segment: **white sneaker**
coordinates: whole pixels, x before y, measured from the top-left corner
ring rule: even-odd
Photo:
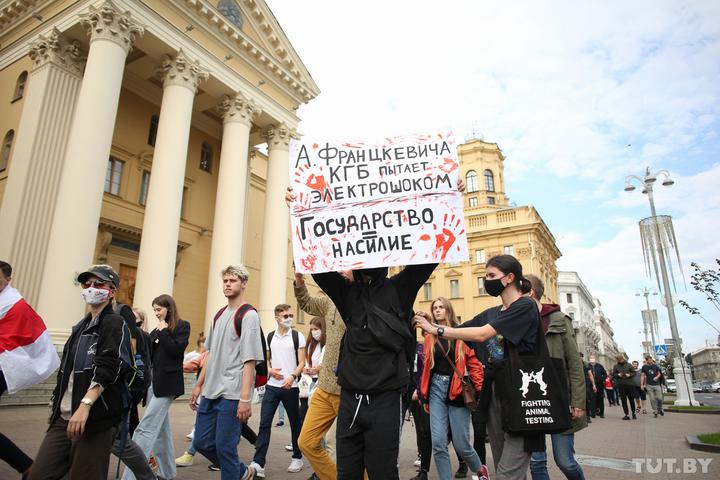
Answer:
[[[251,462],[249,466],[255,470],[255,474],[257,478],[265,478],[265,475],[264,468],[259,466],[255,461]]]
[[[287,444],[289,445],[285,445],[285,447],[284,447],[286,451],[291,452],[293,451],[293,447],[292,444]]]
[[[195,429],[193,428],[191,432],[188,434],[186,436],[187,439],[192,441],[194,438],[194,433]]]
[[[300,472],[304,465],[302,459],[299,459],[293,458],[287,470],[289,472]]]
[[[414,466],[416,467],[420,467],[421,465],[421,459],[418,457],[413,463]]]

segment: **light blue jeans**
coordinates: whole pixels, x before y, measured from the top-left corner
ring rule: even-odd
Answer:
[[[151,386],[148,392],[148,400],[143,417],[136,428],[132,438],[142,450],[148,460],[152,453],[158,466],[158,476],[169,479],[175,478],[177,475],[174,457],[174,449],[169,418],[169,409],[175,397],[155,397]],[[122,480],[136,480],[129,468],[125,468]]]
[[[430,423],[431,431],[433,456],[440,480],[449,480],[453,479],[452,466],[448,451],[448,427],[451,431],[453,445],[456,451],[465,461],[471,472],[478,472],[482,464],[470,441],[470,432],[471,414],[470,410],[464,407],[458,407],[446,404],[447,395],[451,377],[442,375],[432,374],[429,395]]]
[[[585,480],[583,472],[575,457],[574,444],[574,434],[567,435],[561,434],[552,434],[551,437],[554,460],[559,468],[568,480]],[[533,452],[531,458],[530,467],[531,475],[533,480],[549,480],[547,468],[547,452]]]

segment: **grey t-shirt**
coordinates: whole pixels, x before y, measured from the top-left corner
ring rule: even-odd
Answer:
[[[248,311],[242,320],[241,335],[239,339],[234,325],[234,316],[237,309],[226,308],[210,331],[205,343],[210,355],[203,387],[203,397],[210,399],[216,399],[221,397],[230,400],[239,400],[241,391],[243,366],[248,361],[254,360],[258,362],[264,360],[262,352],[260,320],[256,311],[252,310]]]

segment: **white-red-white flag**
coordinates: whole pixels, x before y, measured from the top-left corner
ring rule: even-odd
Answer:
[[[11,394],[43,381],[51,375],[60,365],[60,360],[43,320],[25,301],[17,290],[8,284],[0,293],[0,368],[4,374],[8,389]]]

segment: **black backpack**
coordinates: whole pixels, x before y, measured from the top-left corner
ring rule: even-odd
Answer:
[[[264,333],[260,325],[260,333],[263,357],[263,361],[255,363],[255,387],[261,387],[265,385],[268,379],[267,352],[267,347]],[[236,310],[234,318],[234,325],[237,336],[240,338],[242,329],[242,320],[248,311],[257,311],[252,305],[245,303]],[[215,315],[213,321],[213,329],[217,321],[224,311],[226,310],[227,306],[223,306]]]
[[[152,363],[149,335],[138,327],[135,322],[135,316],[131,309],[128,305],[120,303],[115,303],[114,308],[114,312],[123,317],[130,331],[131,339],[135,341],[135,347],[128,338],[128,350],[130,353],[130,357],[127,361],[131,368],[127,378],[127,383],[130,396],[134,405],[146,399],[147,392],[151,384],[152,376],[152,371],[151,367]]]

